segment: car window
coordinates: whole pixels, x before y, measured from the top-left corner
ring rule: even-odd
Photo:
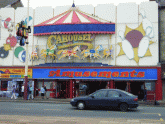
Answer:
[[[122,92],[128,96],[134,96],[134,95],[130,93],[125,91],[120,91]]]
[[[120,94],[118,92],[114,91],[108,91],[108,97],[119,97]]]
[[[107,91],[103,90],[101,91],[99,91],[93,94],[94,97],[99,98],[106,97],[107,93]]]

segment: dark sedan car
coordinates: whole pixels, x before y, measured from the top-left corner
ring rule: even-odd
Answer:
[[[130,108],[137,108],[138,106],[138,100],[137,96],[134,95],[130,93],[126,92],[122,90],[116,89],[101,89],[87,96],[81,97],[77,97],[72,99],[70,103],[72,106],[76,107],[81,110],[86,108],[87,107],[105,107],[118,108],[122,111],[127,111],[129,107]]]

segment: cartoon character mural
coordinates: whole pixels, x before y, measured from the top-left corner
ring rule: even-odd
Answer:
[[[3,28],[7,29],[9,33],[9,35],[6,40],[6,42],[3,47],[0,48],[0,58],[2,58],[2,59],[7,57],[9,53],[9,49],[10,50],[16,46],[17,42],[19,42],[19,39],[16,35],[16,37],[12,35],[13,29],[14,31],[14,22],[11,21],[13,20],[9,17],[2,19],[1,23]],[[26,51],[25,51],[23,47],[17,47],[14,52],[15,53],[15,57],[19,59],[21,62],[25,62]],[[29,25],[32,25],[33,21],[32,22],[32,18],[33,17],[29,16]],[[26,17],[23,19],[25,23],[26,26],[27,24],[27,20],[28,18]],[[17,28],[18,24],[16,27],[17,30],[18,26]]]
[[[17,41],[16,37],[12,35],[12,34],[14,27],[14,22],[11,21],[13,20],[9,17],[2,19],[1,23],[3,28],[4,28],[5,30],[6,28],[9,33],[9,35],[6,40],[6,44],[4,44],[4,46],[0,48],[0,58],[6,58],[8,56],[9,52],[9,49],[10,51],[12,47],[16,46]]]
[[[81,54],[83,54],[82,60],[83,59],[89,56],[90,58],[95,57],[93,58],[98,58],[98,57],[102,58],[99,54],[99,52],[103,50],[103,49],[102,45],[100,45],[94,49],[87,49],[82,51]]]
[[[153,27],[151,22],[146,18],[145,12],[143,9],[140,14],[141,14],[143,19],[141,24],[136,29],[132,29],[127,26],[126,27],[125,32],[119,31],[119,33],[118,34],[122,41],[117,44],[120,46],[120,51],[118,55],[118,56],[125,55],[129,58],[127,59],[134,59],[137,64],[139,63],[139,59],[143,57],[150,56],[152,56],[150,51],[149,49],[149,45],[155,42],[149,40],[154,37],[153,32]]]

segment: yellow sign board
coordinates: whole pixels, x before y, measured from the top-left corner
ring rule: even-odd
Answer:
[[[52,39],[54,39],[56,44],[57,46],[58,44],[58,49],[60,49],[72,46],[76,46],[77,44],[80,45],[84,45],[88,46],[89,49],[93,47],[91,43],[87,43],[86,41],[92,41],[94,39],[94,35],[88,34],[77,34],[73,35],[53,35],[49,36],[47,43],[47,44],[49,48],[53,45],[52,43]],[[73,42],[72,45],[68,42]],[[70,44],[67,44],[68,43]]]
[[[14,69],[16,68],[11,69],[7,68],[2,68],[4,69],[0,69],[0,78],[24,78],[25,70],[26,69]],[[32,78],[32,69],[28,69],[28,78]]]

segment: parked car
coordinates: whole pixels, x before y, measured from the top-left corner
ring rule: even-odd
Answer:
[[[138,96],[136,96],[130,93],[126,92],[122,90],[116,89],[101,89],[87,96],[81,97],[76,97],[71,100],[70,104],[74,107],[76,107],[81,110],[86,108],[86,107],[90,108],[91,107],[103,107],[118,108],[122,111],[127,111],[129,107],[130,108],[137,108],[138,106]]]

